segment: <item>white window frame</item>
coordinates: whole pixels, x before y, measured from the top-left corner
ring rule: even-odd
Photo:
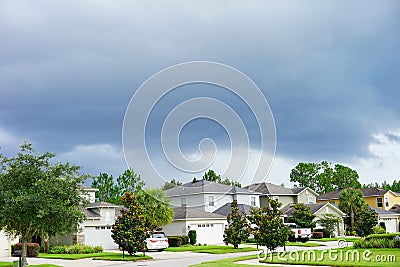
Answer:
[[[187,205],[187,201],[186,197],[181,197],[181,207],[186,207]]]
[[[308,204],[314,204],[315,203],[314,198],[313,196],[308,196]]]
[[[250,196],[250,205],[252,206],[256,206],[256,197],[254,196]]]
[[[214,196],[208,196],[207,198],[207,202],[209,207],[215,207],[215,203]]]

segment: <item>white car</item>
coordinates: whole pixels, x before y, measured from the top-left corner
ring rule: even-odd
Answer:
[[[161,251],[169,247],[168,239],[165,234],[164,232],[155,232],[151,234],[150,233],[150,237],[146,239],[146,245],[148,250],[156,250]]]

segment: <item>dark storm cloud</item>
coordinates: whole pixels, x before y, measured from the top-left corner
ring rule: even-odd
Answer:
[[[0,45],[0,128],[7,129],[18,136],[33,139],[49,150],[68,151],[80,144],[106,143],[119,146],[124,112],[135,89],[151,75],[164,68],[181,62],[195,60],[210,60],[228,64],[244,72],[258,84],[271,105],[277,125],[278,151],[284,156],[314,160],[329,158],[337,161],[368,154],[367,145],[373,132],[397,128],[399,110],[400,64],[399,5],[397,1],[373,2],[369,1],[263,1],[213,2],[189,5],[186,1],[158,2],[155,10],[153,1],[63,1],[2,1],[0,5],[0,34],[2,41]],[[184,143],[189,143],[191,132],[198,139],[198,128],[188,127]],[[246,115],[247,109],[238,113]]]

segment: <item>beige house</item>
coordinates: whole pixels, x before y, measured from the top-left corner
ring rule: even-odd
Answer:
[[[301,187],[289,188],[279,185],[272,184],[266,182],[262,183],[258,183],[254,184],[244,187],[244,188],[249,190],[254,191],[261,193],[260,198],[260,207],[266,207],[269,199],[274,199],[280,202],[283,207],[290,204],[304,203],[305,204],[312,204],[316,203],[316,201],[318,194],[311,189],[307,187]]]

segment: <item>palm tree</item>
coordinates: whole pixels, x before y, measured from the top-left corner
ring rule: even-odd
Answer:
[[[358,189],[348,188],[350,189],[344,189],[341,193],[339,197],[339,209],[348,214],[350,214],[351,226],[354,229],[355,214],[364,209],[367,205],[364,199],[362,192]]]

